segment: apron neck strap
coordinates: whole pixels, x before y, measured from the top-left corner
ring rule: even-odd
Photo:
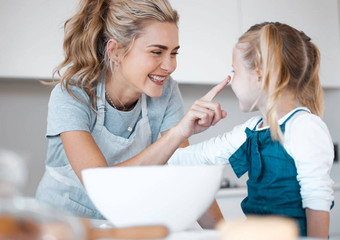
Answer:
[[[142,99],[141,103],[142,111],[142,116],[145,117],[146,117],[148,112],[147,107],[147,102],[146,95],[143,93],[141,96],[141,101]]]

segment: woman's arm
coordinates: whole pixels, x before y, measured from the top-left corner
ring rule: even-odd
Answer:
[[[220,104],[212,101],[224,87],[229,83],[229,79],[217,85],[204,96],[195,102],[179,123],[174,127],[169,130],[159,139],[139,154],[128,160],[116,166],[148,165],[165,164],[177,148],[185,142],[188,138],[194,134],[199,133],[214,125],[223,118],[226,117],[226,112],[221,109]]]
[[[307,225],[307,235],[308,237],[329,239],[328,238],[330,217],[329,212],[324,211],[320,211],[314,210],[308,208],[306,209]]]
[[[211,229],[215,228],[217,223],[223,219],[223,216],[219,207],[216,200],[215,200],[208,210],[206,212],[198,221],[198,222],[202,228]]]
[[[209,208],[204,214],[198,221],[198,222],[202,228],[211,229],[215,228],[216,224],[221,220],[223,219],[223,216],[219,207],[216,200],[215,199],[213,203]],[[189,142],[187,139],[180,147],[180,148],[184,148],[188,146],[189,146]]]
[[[64,150],[70,163],[78,178],[82,181],[81,175],[81,171],[87,168],[104,167],[108,167],[106,160],[104,156],[95,142],[92,136],[89,132],[85,131],[68,131],[60,134]]]
[[[191,135],[201,132],[213,125],[226,116],[226,112],[221,109],[220,104],[212,101],[223,88],[228,84],[229,79],[217,85],[212,89],[203,97],[195,102],[191,108],[177,125],[169,130],[159,139],[139,154],[124,162],[115,166],[158,165],[156,164],[165,164],[172,154],[180,145],[184,144]],[[106,167],[107,165],[105,158],[96,144],[90,133],[85,131],[71,131],[61,133],[61,138],[65,152],[73,169],[81,181],[81,171],[86,168],[101,167]]]
[[[179,147],[180,148],[184,148],[190,145],[188,140],[184,141]],[[163,136],[169,131],[165,131],[161,133],[161,136]]]

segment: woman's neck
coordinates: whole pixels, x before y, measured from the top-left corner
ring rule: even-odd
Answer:
[[[125,81],[120,81],[109,76],[108,76],[105,83],[106,95],[107,99],[110,104],[111,105],[118,110],[127,111],[129,111],[133,109],[137,102],[141,94],[136,91],[133,86],[130,86],[129,83],[123,82]]]

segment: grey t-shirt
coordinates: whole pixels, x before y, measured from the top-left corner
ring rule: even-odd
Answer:
[[[75,99],[59,84],[52,90],[48,106],[47,129],[46,136],[49,140],[46,165],[51,166],[62,166],[68,162],[65,156],[60,136],[62,132],[79,130],[86,131],[91,133],[96,122],[96,113],[92,110],[88,104],[88,96],[81,88],[74,86],[70,86],[70,89],[80,100]],[[168,130],[179,122],[182,117],[184,112],[182,98],[180,94],[177,82],[170,77],[163,86],[163,94],[158,98],[147,97],[147,104],[148,114],[152,135],[152,143],[158,139],[160,133]],[[136,124],[141,117],[141,99],[139,99],[134,109],[128,112],[119,112],[113,108],[106,102],[106,109],[104,126],[113,134],[121,137],[128,138],[133,131]],[[125,130],[129,127],[133,129],[131,132]]]

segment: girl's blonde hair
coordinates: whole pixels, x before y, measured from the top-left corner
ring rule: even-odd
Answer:
[[[312,113],[322,117],[324,108],[323,92],[319,78],[320,54],[318,48],[312,43],[310,38],[305,33],[285,24],[277,22],[266,22],[261,24],[257,24],[253,26],[244,34],[239,39],[236,47],[240,49],[242,53],[242,57],[248,69],[257,70],[261,70],[262,84],[262,93],[267,94],[267,118],[271,131],[271,135],[273,139],[283,141],[282,133],[278,124],[277,109],[278,101],[284,91],[288,90],[295,94],[297,103],[310,109]]]
[[[78,12],[72,17],[65,22],[64,27],[65,36],[63,45],[65,57],[64,61],[55,69],[53,76],[57,74],[60,78],[61,85],[74,97],[76,97],[69,89],[70,84],[79,86],[89,94],[89,103],[94,111],[95,110],[96,94],[95,89],[98,83],[98,79],[101,72],[112,72],[113,68],[106,52],[106,44],[109,39],[115,39],[119,45],[119,49],[123,51],[123,54],[127,54],[134,41],[139,35],[146,24],[150,21],[155,21],[175,23],[177,25],[179,17],[177,13],[171,6],[167,0],[81,0]],[[66,71],[61,73],[62,69]]]

